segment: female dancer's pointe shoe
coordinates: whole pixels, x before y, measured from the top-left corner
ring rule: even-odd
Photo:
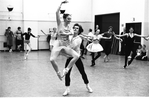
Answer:
[[[64,68],[63,71],[62,79],[68,72],[70,70],[68,68]]]
[[[58,78],[62,81],[61,73],[59,72],[57,72],[57,74]]]
[[[69,95],[70,91],[70,89],[68,87],[63,94],[63,96],[65,96]]]
[[[89,93],[92,93],[93,91],[88,84],[86,87]]]

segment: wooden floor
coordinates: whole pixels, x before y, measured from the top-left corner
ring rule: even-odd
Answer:
[[[75,66],[73,68],[71,75],[71,85],[70,89],[71,91],[69,96],[67,97],[103,97],[120,96],[124,97],[135,96],[148,97],[149,95],[149,62],[147,61],[138,61],[134,60],[132,64],[126,69],[123,68],[124,62],[124,56],[114,55],[110,55],[111,60],[107,63],[103,62],[103,58],[104,54],[103,52],[102,55],[96,62],[96,66],[92,67],[90,67],[91,61],[90,62],[91,58],[90,55],[85,56],[85,59],[83,59],[85,70],[89,79],[90,85],[93,89],[93,93],[88,93],[81,77],[80,74]],[[49,62],[50,53],[47,51],[32,51],[29,55],[29,56],[28,60],[24,60],[24,53],[22,52],[11,52],[13,53],[5,52],[0,52],[0,97],[63,97],[62,95],[65,90],[64,81],[60,81],[51,65],[50,60]],[[63,70],[66,58],[62,56],[60,56],[57,61],[59,65],[61,71]]]

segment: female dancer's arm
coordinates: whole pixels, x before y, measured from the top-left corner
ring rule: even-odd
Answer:
[[[134,36],[141,37],[145,39],[146,40],[149,36],[139,35],[135,33],[134,32]]]
[[[105,39],[111,39],[111,35],[110,37],[103,37],[101,34],[102,37],[100,38]]]
[[[116,36],[115,32],[113,32],[114,37],[119,40],[122,41],[122,39],[121,38]]]
[[[41,31],[44,35],[48,36],[42,29]]]
[[[69,2],[65,0],[66,1],[61,2],[61,3],[56,12],[56,18],[58,29],[59,30],[60,30],[62,23],[60,19],[60,11],[62,4]],[[62,35],[73,35],[73,33],[72,32],[66,33],[63,32]]]
[[[128,36],[128,33],[124,33],[126,34],[119,35],[115,35],[115,36],[122,37]]]
[[[62,1],[56,12],[56,18],[58,29],[61,24],[60,15],[60,10],[62,4],[63,4]]]
[[[85,34],[80,34],[79,36],[84,39],[89,41],[93,41],[92,40],[90,40],[94,38],[91,36],[89,36]]]
[[[40,35],[36,36],[31,33],[31,36],[35,38],[41,37],[39,36]]]
[[[56,12],[56,19],[58,27],[61,25],[60,15],[60,11],[62,4],[69,2],[65,0],[66,1],[61,2],[61,3]]]

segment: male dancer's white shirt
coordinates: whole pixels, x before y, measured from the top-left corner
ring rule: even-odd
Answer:
[[[81,51],[80,53],[80,46],[82,42],[82,38],[78,35],[78,36],[72,38],[71,43],[71,48],[74,50],[80,55]]]

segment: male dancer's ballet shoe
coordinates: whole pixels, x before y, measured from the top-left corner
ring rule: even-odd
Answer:
[[[70,70],[68,68],[64,68],[63,71],[62,79],[68,72]]]
[[[57,72],[57,74],[58,78],[62,81],[61,73],[59,72]]]
[[[70,89],[68,87],[63,94],[63,96],[65,96],[69,95],[70,91]]]
[[[93,91],[88,84],[86,87],[89,93],[92,93]]]

